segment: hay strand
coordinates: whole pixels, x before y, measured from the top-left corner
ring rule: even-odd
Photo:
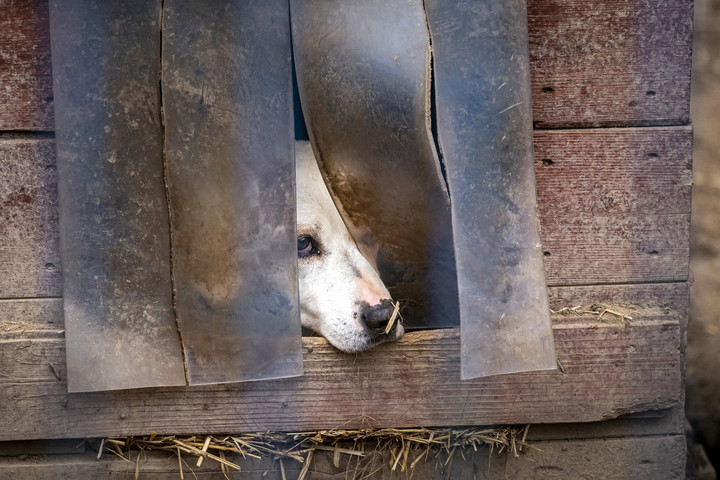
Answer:
[[[182,460],[181,451],[179,447],[177,449],[178,463],[180,475],[180,479],[183,480],[184,480],[184,476],[182,464]]]
[[[205,440],[201,450],[204,452],[207,452],[211,439],[211,437],[207,436]],[[204,458],[205,457],[201,456],[197,459],[196,465],[197,467],[201,466],[204,459]]]
[[[330,452],[332,464],[338,469],[343,463],[343,456],[348,469],[353,468],[365,471],[358,479],[375,469],[371,455],[382,454],[386,459],[381,463],[391,471],[399,471],[411,476],[419,462],[429,460],[433,454],[441,466],[449,467],[454,458],[465,458],[463,451],[478,451],[481,446],[489,446],[490,454],[506,452],[519,456],[526,444],[529,426],[505,426],[501,427],[433,428],[340,429],[292,433],[274,433],[270,432],[225,436],[160,436],[113,438],[102,439],[99,455],[104,451],[108,451],[126,460],[130,460],[131,450],[139,451],[135,464],[137,474],[142,450],[162,450],[177,455],[180,478],[184,478],[182,454],[197,456],[196,465],[202,465],[201,460],[206,458],[219,463],[224,476],[230,478],[229,469],[240,470],[240,466],[232,461],[228,454],[254,459],[271,458],[278,460],[281,474],[286,470],[285,459],[291,459],[302,464],[298,479],[304,480],[310,471],[314,455],[317,451]]]
[[[395,324],[399,315],[400,306],[400,302],[398,301],[393,304],[393,311],[389,321],[384,332],[385,334],[389,334],[390,330],[391,331]]]
[[[310,464],[311,464],[314,453],[314,449],[310,449],[308,453],[307,457],[301,470],[298,477],[298,480],[304,480],[306,475],[309,470]]]

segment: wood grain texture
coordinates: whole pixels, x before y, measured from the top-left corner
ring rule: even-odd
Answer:
[[[652,305],[678,312],[681,318],[687,315],[689,288],[688,282],[674,283],[620,285],[602,285],[549,287],[550,308],[554,310],[594,304],[625,304]],[[39,337],[47,336],[47,332],[63,331],[64,327],[63,316],[63,298],[53,298],[35,299],[20,299],[0,300],[0,333],[22,336],[36,331]]]
[[[508,456],[506,461],[488,465],[491,472],[491,478],[504,479],[563,479],[598,478],[619,480],[630,479],[644,479],[685,480],[686,454],[686,440],[684,435],[667,436],[621,439],[601,439],[581,441],[555,441],[539,442],[519,457]],[[487,464],[488,460],[476,455],[475,471],[481,471],[482,466]],[[459,476],[455,478],[470,478]]]
[[[527,438],[532,441],[549,440],[572,440],[598,438],[618,438],[631,436],[685,435],[685,418],[684,403],[675,407],[666,410],[641,412],[602,422],[577,423],[535,424],[530,427]]]
[[[1,140],[0,145],[0,272],[0,298],[58,296],[62,293],[57,202],[57,175],[55,163],[55,146],[53,140]]]
[[[548,284],[554,286],[608,283],[681,282],[687,280],[688,270],[692,130],[688,127],[659,127],[655,128],[591,129],[535,132],[536,177]],[[49,140],[2,140],[0,144],[0,177],[7,181],[0,184],[0,211],[8,221],[0,226],[0,259],[6,273],[0,280],[0,298],[60,296],[62,291],[59,267],[56,178],[53,141]]]
[[[0,87],[0,130],[22,130],[41,131],[54,129],[52,80],[50,56],[50,42],[48,0],[6,0],[0,3]]]
[[[687,311],[687,234],[689,211],[691,132],[688,128],[535,131],[535,155],[539,198],[552,308],[601,303],[652,303],[651,314],[623,329],[620,324],[599,322],[596,317],[555,317],[555,334],[560,360],[567,373],[522,374],[461,383],[450,371],[457,368],[459,340],[456,331],[410,333],[402,342],[356,358],[334,352],[321,338],[305,338],[305,378],[200,388],[158,389],[67,395],[61,298],[0,301],[0,439],[59,438],[121,434],[227,431],[334,427],[347,422],[365,426],[515,422],[581,422],[615,417],[623,413],[680,405],[683,332]],[[688,1],[621,0],[608,2],[529,0],[528,8],[535,126],[539,128],[686,124],[688,120],[692,4]],[[53,141],[2,140],[0,148],[0,299],[61,296]],[[0,3],[0,123],[0,130],[53,130],[47,1],[10,0]],[[678,457],[684,453],[684,437],[648,425],[650,437],[567,442],[547,441],[535,455],[548,454],[507,470],[518,478],[576,478],[595,470],[610,478],[680,478]],[[15,478],[55,478],[39,465],[0,457],[0,477],[9,470]],[[93,454],[81,462],[88,476],[134,472],[125,464],[98,468]],[[538,438],[566,438],[568,429],[540,430]],[[177,478],[177,472],[163,466],[155,478]],[[346,478],[320,470],[314,478]],[[619,285],[615,283],[645,281],[674,283]],[[52,472],[66,474],[69,465],[64,463]],[[469,471],[486,471],[486,467],[471,466]],[[605,282],[609,285],[566,286]],[[674,433],[679,421],[670,421]],[[622,424],[609,432],[622,432]]]
[[[553,0],[528,0],[528,11],[534,120],[537,126],[543,128],[578,126],[641,125],[664,125],[687,124],[689,116],[690,74],[692,27],[692,2],[637,0],[591,2],[580,0],[559,3]],[[0,130],[53,130],[52,91],[47,1],[41,0],[9,0],[0,5],[0,84],[7,87],[0,90]]]
[[[553,285],[644,282],[649,281],[684,281],[688,276],[690,204],[692,181],[692,131],[690,127],[664,128],[591,129],[536,132],[534,138],[538,199],[548,284]]]
[[[550,308],[557,311],[566,308],[572,308],[579,305],[589,305],[594,303],[603,304],[637,304],[654,305],[664,308],[670,308],[679,313],[681,317],[686,317],[689,299],[689,285],[686,281],[676,283],[636,284],[623,284],[549,287]]]
[[[300,378],[188,388],[164,388],[81,394],[67,394],[61,321],[46,318],[36,323],[47,327],[24,337],[8,327],[0,336],[0,422],[7,427],[0,431],[0,440],[164,433],[203,432],[211,433],[272,430],[290,431],[331,428],[341,426],[432,426],[477,424],[583,422],[607,419],[634,412],[672,407],[682,401],[680,361],[681,329],[679,315],[670,308],[623,306],[634,318],[627,327],[610,315],[598,320],[596,316],[554,316],[554,332],[558,358],[565,371],[524,373],[467,381],[459,379],[459,335],[457,329],[408,333],[401,341],[356,356],[340,353],[321,338],[303,338],[305,375]],[[22,305],[4,309],[3,325],[17,318],[57,315],[47,304],[38,305],[36,313],[21,314],[33,310],[25,299]]]
[[[594,2],[583,0],[560,2],[553,0],[529,0],[528,11],[534,120],[537,128],[550,128],[582,126],[645,125],[676,125],[689,123],[689,109],[693,5],[691,0],[625,0]]]

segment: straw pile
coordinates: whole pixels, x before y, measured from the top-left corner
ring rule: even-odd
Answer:
[[[434,460],[437,466],[450,464],[455,456],[469,450],[477,451],[479,447],[489,446],[489,453],[508,451],[516,456],[527,445],[525,441],[529,426],[520,426],[453,428],[376,429],[334,430],[294,433],[264,433],[218,436],[159,436],[108,438],[102,440],[98,454],[99,459],[104,452],[110,452],[130,462],[131,451],[161,450],[177,455],[179,478],[184,478],[183,463],[188,470],[190,457],[199,467],[205,459],[219,463],[224,474],[229,479],[230,469],[240,470],[240,465],[228,459],[242,458],[259,459],[268,458],[279,459],[282,478],[286,478],[282,459],[289,459],[303,464],[297,480],[304,480],[311,466],[316,452],[331,452],[333,456],[333,466],[338,467],[343,456],[356,460],[356,469],[351,478],[368,478],[380,468],[389,468],[393,471],[405,472],[411,478],[417,464],[422,461]],[[362,458],[380,454],[385,461],[374,471],[358,474],[357,469]],[[136,477],[139,477],[140,462],[136,461]],[[351,462],[346,462],[349,470]]]

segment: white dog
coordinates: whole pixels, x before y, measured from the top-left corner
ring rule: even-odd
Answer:
[[[297,182],[297,235],[299,288],[302,325],[322,335],[335,347],[346,352],[358,352],[388,341],[398,340],[404,333],[403,326],[397,321],[389,331],[385,333],[394,309],[389,292],[367,259],[361,254],[349,233],[326,187],[309,142],[296,142]]]

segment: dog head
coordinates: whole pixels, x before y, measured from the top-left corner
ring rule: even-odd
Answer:
[[[369,262],[359,251],[330,196],[319,169],[309,142],[296,142],[297,179],[297,209],[298,267],[301,319],[302,325],[311,329],[322,335],[338,349],[348,352],[358,352],[382,343],[400,338],[405,331],[398,321],[387,334],[385,331],[394,309],[389,292]]]

